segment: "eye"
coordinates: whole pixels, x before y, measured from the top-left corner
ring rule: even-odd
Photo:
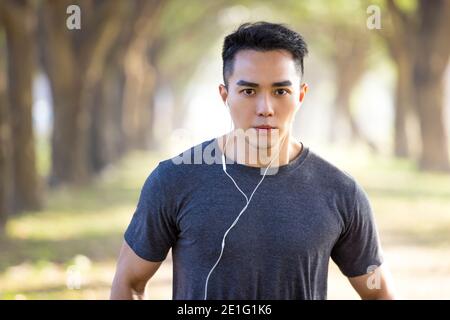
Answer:
[[[276,95],[284,95],[289,93],[289,91],[285,89],[276,89],[275,92]]]
[[[240,92],[243,93],[248,96],[250,96],[254,94],[256,92],[254,91],[256,90],[247,88],[245,89],[244,89]]]

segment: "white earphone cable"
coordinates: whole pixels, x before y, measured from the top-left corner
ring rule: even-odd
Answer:
[[[205,291],[204,300],[208,299],[207,298],[207,292],[209,279],[212,273],[220,261],[224,250],[226,237],[230,231],[237,223],[239,219],[243,213],[248,207],[256,191],[260,185],[263,181],[266,175],[268,170],[272,164],[272,163],[279,155],[281,147],[287,135],[284,136],[281,143],[278,146],[278,150],[277,154],[273,157],[268,166],[267,166],[261,179],[254,189],[249,198],[246,195],[241,189],[233,178],[226,170],[226,163],[225,156],[226,148],[228,141],[228,133],[227,135],[224,150],[222,154],[222,164],[224,173],[231,179],[235,186],[239,191],[244,196],[246,200],[246,204],[241,210],[239,214],[224,234],[221,245],[221,251],[219,257],[216,262],[211,269],[208,274],[205,283]]]

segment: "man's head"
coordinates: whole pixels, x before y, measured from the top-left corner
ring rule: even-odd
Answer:
[[[303,59],[307,52],[307,46],[301,35],[289,29],[282,25],[264,22],[242,24],[236,31],[225,38],[222,52],[224,85],[219,85],[219,91],[224,102],[228,102],[231,116],[236,128],[247,130],[259,126],[267,125],[279,129],[279,135],[282,136],[289,133],[292,122],[307,90],[307,85],[301,83],[303,72]],[[270,132],[263,130],[258,130],[258,134]]]

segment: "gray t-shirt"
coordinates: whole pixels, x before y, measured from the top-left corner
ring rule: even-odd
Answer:
[[[368,198],[362,188],[348,175],[309,150],[305,147],[302,152],[288,164],[279,167],[277,174],[267,175],[254,195],[249,206],[227,236],[223,256],[209,278],[207,299],[326,299],[328,267],[330,256],[346,277],[364,275],[383,262],[377,231]],[[247,202],[222,169],[221,154],[216,138],[196,146],[173,158],[160,162],[147,179],[143,187],[135,213],[125,233],[125,240],[138,256],[149,261],[163,261],[172,247],[173,267],[173,299],[203,299],[207,275],[219,257],[223,236]],[[227,165],[227,170],[248,197],[262,177],[260,168],[235,163]],[[216,164],[198,163],[198,149],[214,157]],[[182,155],[185,162],[179,164]],[[185,156],[192,151],[192,157]]]

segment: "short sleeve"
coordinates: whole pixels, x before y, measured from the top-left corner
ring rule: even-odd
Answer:
[[[177,232],[175,215],[173,202],[167,192],[164,183],[164,176],[160,163],[147,178],[141,191],[139,200],[137,206],[130,223],[124,235],[125,240],[137,255],[146,260],[155,262],[162,261],[166,258],[168,252],[175,242],[177,237]]]
[[[367,195],[361,187],[355,181],[354,201],[349,213],[347,213],[346,225],[341,235],[335,244],[331,253],[331,257],[338,266],[343,274],[348,277],[353,277],[363,275],[369,273],[382,264],[383,260],[382,251],[378,233],[373,214]]]

